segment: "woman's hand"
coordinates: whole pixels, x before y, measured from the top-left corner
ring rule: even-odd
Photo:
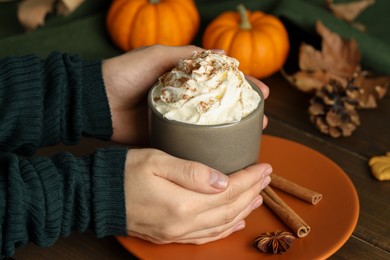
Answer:
[[[269,95],[269,87],[261,81],[251,76],[247,75],[245,77],[259,87],[261,91],[263,94],[264,99],[267,99]],[[265,129],[268,123],[268,119],[266,115],[264,115],[263,122],[263,129]]]
[[[262,197],[258,194],[270,181],[271,167],[267,164],[254,165],[227,176],[199,163],[184,160],[173,157],[163,152],[153,149],[133,149],[128,152],[126,164],[125,183],[125,193],[128,235],[137,237],[159,244],[172,242],[200,244],[216,240],[227,236],[245,227],[245,219],[251,212],[262,204]]]
[[[180,58],[184,58],[189,56],[195,51],[200,51],[204,49],[193,46],[174,47],[158,45],[154,46],[139,48],[122,55],[103,61],[102,70],[111,112],[113,125],[113,134],[111,139],[115,142],[121,143],[142,145],[147,143],[148,137],[148,132],[147,127],[148,123],[147,116],[147,94],[152,85],[156,82],[160,76],[174,67],[178,62]]]
[[[162,74],[170,70],[177,65],[179,59],[188,57],[195,51],[200,51],[204,50],[195,46],[187,46],[175,47],[159,45],[154,46],[139,48],[124,54],[104,61],[102,66],[104,83],[105,83],[108,98],[112,117],[113,127],[113,134],[111,139],[115,142],[136,145],[142,145],[147,144],[148,140],[147,94],[149,90]],[[266,98],[268,97],[269,91],[268,87],[260,81],[252,77],[246,76],[260,88]],[[265,116],[263,126],[265,127],[267,123],[267,119]]]

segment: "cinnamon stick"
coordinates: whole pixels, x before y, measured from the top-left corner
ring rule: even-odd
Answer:
[[[285,179],[285,178],[274,173],[272,173],[271,178],[272,179],[270,185],[273,187],[288,193],[296,197],[301,199],[314,205],[318,203],[322,198],[322,194],[304,187],[289,180]]]
[[[298,237],[304,237],[309,234],[311,229],[309,225],[291,208],[276,194],[270,186],[266,186],[260,194],[262,195],[264,203],[292,230]]]

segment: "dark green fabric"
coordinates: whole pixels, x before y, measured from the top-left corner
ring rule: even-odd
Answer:
[[[110,235],[126,235],[126,220],[124,200],[124,169],[127,148],[113,148],[99,149],[91,155],[79,158],[67,153],[60,153],[49,158],[43,157],[29,157],[40,147],[61,143],[70,144],[77,143],[82,135],[108,139],[112,134],[112,125],[108,102],[102,78],[100,61],[85,61],[76,56],[53,52],[44,61],[35,55],[0,58],[0,256],[12,256],[16,247],[31,241],[42,246],[52,245],[60,236],[67,235],[74,230],[84,231],[88,228],[92,229],[98,237]]]
[[[284,18],[288,21],[293,23],[303,30],[315,34],[315,23],[319,19],[332,30],[347,38],[353,37],[357,40],[362,53],[362,63],[365,68],[376,72],[390,75],[390,36],[388,28],[390,17],[388,13],[390,9],[390,0],[376,0],[375,4],[367,9],[356,19],[367,27],[367,32],[361,32],[331,14],[325,5],[325,0],[202,0],[195,0],[201,16],[201,28],[193,43],[200,46],[203,30],[211,20],[224,11],[234,10],[239,3],[245,4],[248,9],[265,11]],[[36,53],[43,57],[54,50],[80,54],[86,58],[101,58],[110,57],[122,53],[111,42],[106,32],[105,19],[110,2],[106,0],[87,0],[73,13],[67,17],[58,17],[53,14],[49,15],[45,26],[32,33],[25,33],[16,18],[16,10],[17,2],[5,3],[0,3],[0,55]]]
[[[322,21],[326,27],[348,39],[354,38],[357,40],[359,48],[362,54],[362,63],[365,68],[380,73],[390,75],[390,35],[389,30],[390,18],[389,14],[390,8],[390,1],[386,0],[376,0],[375,4],[367,8],[362,14],[357,17],[356,21],[365,25],[367,29],[365,33],[354,28],[349,24],[335,17],[325,6],[323,0],[285,0],[281,1],[274,13],[279,16],[285,17],[298,26],[305,30],[316,34],[315,29],[315,25],[318,20]]]

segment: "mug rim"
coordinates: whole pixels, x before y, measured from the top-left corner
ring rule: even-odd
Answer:
[[[260,89],[256,84],[251,81],[247,79],[245,79],[251,86],[260,96],[261,99],[257,107],[249,114],[240,120],[235,122],[226,123],[220,124],[216,124],[204,125],[194,124],[168,119],[167,118],[163,116],[163,114],[158,111],[153,104],[152,99],[152,93],[154,89],[156,84],[153,85],[150,89],[148,93],[148,105],[149,109],[162,120],[167,122],[181,126],[184,126],[198,128],[212,128],[227,127],[249,120],[253,117],[254,117],[256,113],[255,112],[259,110],[261,110],[264,105],[264,98],[263,94]]]

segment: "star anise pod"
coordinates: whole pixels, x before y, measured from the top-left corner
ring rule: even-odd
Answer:
[[[280,230],[279,230],[275,232],[267,232],[263,233],[258,237],[256,238],[254,242],[254,246],[260,251],[265,253],[282,254],[286,252],[290,247],[292,243],[295,238],[292,233]]]
[[[317,91],[314,97],[310,101],[309,111],[311,120],[322,133],[327,134],[335,138],[342,136],[350,136],[360,123],[359,116],[356,109],[359,103],[359,88],[351,84],[347,84],[347,86],[343,86],[337,80],[331,80],[330,82]]]

